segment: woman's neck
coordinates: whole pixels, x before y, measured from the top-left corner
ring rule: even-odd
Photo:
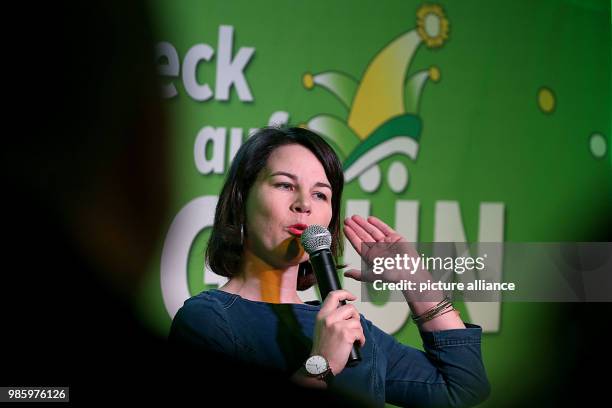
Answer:
[[[240,272],[229,280],[220,290],[236,294],[248,300],[259,301],[270,303],[303,303],[297,294],[296,288],[299,265],[295,265],[284,269],[278,269],[271,266],[247,250],[244,255],[244,260]]]

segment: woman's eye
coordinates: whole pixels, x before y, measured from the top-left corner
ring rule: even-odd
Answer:
[[[323,193],[317,192],[319,193],[315,193],[315,195],[318,199],[326,201],[327,200],[327,196]]]
[[[288,183],[278,183],[275,185],[279,188],[284,189],[291,189],[292,187],[292,185]]]

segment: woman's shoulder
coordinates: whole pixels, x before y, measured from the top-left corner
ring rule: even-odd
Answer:
[[[177,315],[188,316],[195,313],[200,316],[211,315],[223,316],[226,315],[225,309],[228,307],[232,300],[231,297],[226,297],[222,295],[226,293],[224,292],[216,290],[206,290],[187,299],[177,313]]]
[[[183,305],[177,312],[173,319],[170,330],[169,340],[174,343],[180,343],[201,346],[211,350],[227,353],[233,353],[234,336],[228,321],[227,312],[224,307],[223,299],[219,298],[209,291],[205,291],[186,300]]]

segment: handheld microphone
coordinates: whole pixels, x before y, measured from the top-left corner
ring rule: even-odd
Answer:
[[[310,256],[310,262],[314,270],[322,299],[324,300],[331,291],[341,289],[336,267],[330,250],[332,239],[330,232],[325,227],[318,225],[311,225],[303,231],[301,238],[301,243],[305,250]],[[359,349],[359,343],[355,341],[348,359],[347,366],[351,367],[355,366],[361,361],[361,357]],[[339,303],[345,305],[347,301],[343,300]]]

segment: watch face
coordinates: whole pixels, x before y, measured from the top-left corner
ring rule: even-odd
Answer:
[[[305,364],[305,367],[308,373],[312,375],[318,375],[324,373],[328,368],[328,363],[324,357],[317,355],[309,357]]]

